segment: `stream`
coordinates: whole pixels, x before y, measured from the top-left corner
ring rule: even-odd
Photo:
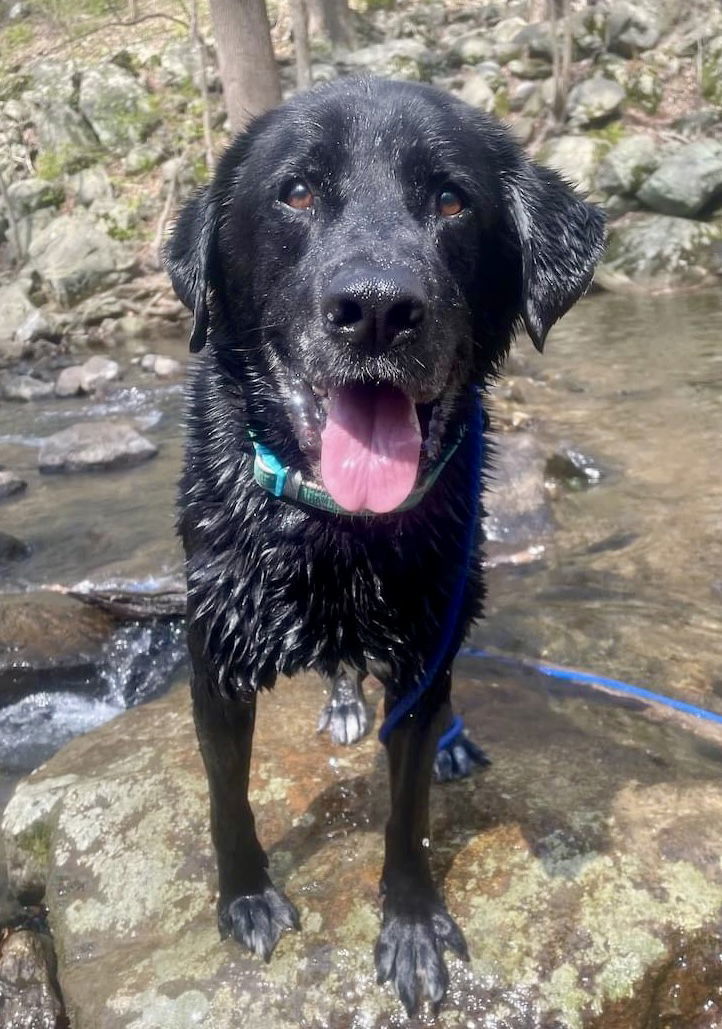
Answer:
[[[472,633],[472,643],[521,657],[539,658],[621,678],[722,712],[722,477],[720,473],[722,426],[722,306],[714,292],[668,298],[633,298],[599,294],[580,303],[553,331],[543,358],[524,340],[516,347],[511,385],[502,381],[489,402],[490,413],[521,409],[531,432],[500,434],[496,446],[502,450],[512,437],[533,434],[544,456],[566,443],[589,457],[600,470],[600,483],[585,489],[559,488],[547,503],[540,522],[533,518],[513,540],[491,525],[488,619]],[[133,583],[140,589],[178,580],[182,555],[173,531],[175,491],[181,456],[183,393],[180,383],[163,383],[134,367],[101,399],[60,399],[32,404],[0,403],[0,463],[28,479],[28,492],[1,505],[0,527],[29,542],[32,555],[3,569],[1,593],[31,592],[52,585]],[[87,689],[41,689],[0,708],[0,806],[17,779],[73,736],[104,722],[132,704],[150,699],[186,675],[181,626],[167,622],[121,625],[108,642],[100,681],[87,682]],[[91,475],[38,475],[37,448],[41,438],[77,421],[120,417],[131,421],[160,448],[158,457],[132,469]],[[180,356],[184,344],[169,339],[153,349]]]

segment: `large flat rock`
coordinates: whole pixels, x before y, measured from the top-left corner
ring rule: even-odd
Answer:
[[[429,1013],[408,1023],[391,990],[375,986],[371,950],[380,924],[377,891],[386,803],[386,766],[374,734],[353,749],[340,748],[313,732],[323,692],[315,678],[301,677],[261,699],[253,778],[253,794],[259,832],[269,851],[272,874],[299,906],[304,932],[285,936],[268,966],[246,955],[232,942],[219,943],[214,920],[214,871],[207,827],[206,790],[185,691],[177,691],[71,743],[19,787],[3,819],[12,877],[20,885],[30,864],[47,880],[47,900],[59,955],[59,974],[73,1029],[235,1029],[238,1025],[314,1029],[433,1024]],[[722,1017],[719,994],[722,826],[721,742],[610,697],[568,687],[549,688],[545,681],[486,665],[480,682],[458,675],[457,701],[475,738],[487,748],[494,764],[467,781],[433,788],[434,863],[451,911],[466,933],[472,957],[468,967],[450,958],[451,988],[437,1026],[505,1029],[668,1026],[713,1029]]]

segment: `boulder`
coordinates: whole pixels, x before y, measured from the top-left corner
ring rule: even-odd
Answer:
[[[89,685],[97,681],[99,668],[105,661],[105,649],[117,624],[105,612],[67,597],[49,592],[38,592],[0,596],[0,701],[3,705],[14,702],[32,691],[80,689],[87,692]]]
[[[627,0],[616,0],[610,5],[607,23],[607,39],[609,49],[626,57],[634,57],[640,52],[651,49],[659,40],[662,30],[659,19],[651,4],[645,5],[638,3],[633,4]]]
[[[647,65],[642,65],[627,76],[626,91],[629,101],[650,114],[656,113],[664,93],[664,87],[659,74],[655,69]]]
[[[77,211],[57,217],[32,240],[28,253],[31,264],[61,304],[69,305],[101,288],[115,284],[129,277],[135,258],[117,242],[109,237],[85,212]]]
[[[625,98],[625,91],[615,80],[601,76],[596,76],[574,86],[569,94],[567,102],[567,112],[570,120],[573,124],[581,126],[590,125],[606,120],[619,113]]]
[[[48,153],[57,155],[56,161],[63,165],[71,164],[78,155],[89,153],[98,149],[98,138],[82,113],[61,100],[50,99],[45,102],[32,102],[32,121],[40,145],[47,158]]]
[[[17,219],[31,213],[39,208],[60,206],[63,199],[63,189],[56,183],[52,183],[37,177],[33,177],[12,182],[7,189],[9,203]]]
[[[27,487],[27,482],[14,472],[7,470],[0,470],[0,501],[19,494],[25,491]]]
[[[593,187],[597,165],[609,148],[609,144],[601,140],[586,136],[574,135],[563,135],[548,140],[538,154],[538,160],[543,164],[554,169],[565,179],[584,191],[589,192]]]
[[[15,339],[24,345],[33,343],[39,340],[59,341],[61,332],[55,319],[39,309],[34,309],[15,331]]]
[[[16,332],[23,324],[36,310],[23,288],[16,283],[0,286],[0,310],[2,314],[0,321],[0,365],[14,359],[20,358],[26,348],[24,344],[16,339]]]
[[[629,214],[611,227],[606,255],[601,267],[625,276],[637,283],[651,289],[667,289],[712,281],[719,268],[718,248],[722,237],[722,225],[648,213]]]
[[[451,52],[452,57],[457,63],[473,65],[485,60],[491,59],[494,55],[494,48],[487,31],[480,31],[476,29],[465,34],[456,41]]]
[[[684,145],[663,160],[654,172],[643,182],[637,194],[646,206],[660,213],[692,218],[717,202],[722,202],[722,143],[710,139]]]
[[[632,135],[624,138],[607,152],[600,162],[595,175],[595,187],[603,193],[611,194],[634,195],[642,183],[661,161],[663,156],[660,146],[651,137],[643,135]]]
[[[92,394],[120,377],[120,369],[118,363],[112,360],[99,355],[94,355],[85,362],[80,368],[79,383],[81,392]]]
[[[132,466],[157,455],[157,447],[134,429],[131,424],[120,422],[85,422],[71,426],[44,439],[39,452],[39,469],[44,472],[76,472],[114,469]]]
[[[554,51],[554,38],[550,21],[544,21],[525,25],[514,38],[514,42],[520,45],[525,52],[532,58],[542,59],[549,64],[552,60]]]
[[[53,384],[28,375],[17,375],[5,373],[0,376],[0,397],[5,400],[25,402],[45,398],[53,394],[54,390]]]
[[[89,207],[97,200],[113,200],[113,189],[106,170],[102,165],[97,164],[65,176],[66,191],[82,206]]]
[[[140,363],[143,370],[152,372],[160,378],[171,378],[180,376],[183,372],[183,365],[174,358],[164,355],[150,353],[143,356]]]
[[[202,67],[200,50],[188,39],[181,39],[170,43],[160,52],[159,65],[156,75],[162,85],[177,88],[185,87],[190,85],[197,89],[201,88],[203,71]]]
[[[540,442],[531,433],[506,433],[495,442],[493,483],[483,499],[487,516],[484,523],[486,538],[494,543],[518,545],[547,535],[553,525],[544,479],[544,454]]]
[[[63,369],[60,373],[55,383],[54,391],[57,396],[62,397],[76,396],[82,392],[81,382],[83,373],[82,366],[70,366]]]
[[[125,158],[123,163],[125,171],[130,175],[140,174],[154,168],[163,160],[165,153],[163,147],[152,142],[145,142],[131,148]]]
[[[102,144],[110,149],[120,149],[142,142],[157,123],[158,118],[149,95],[132,73],[112,62],[108,62],[91,68],[83,73],[78,100],[78,106]]]
[[[59,961],[59,977],[72,1029],[236,1029],[240,1025],[285,1029],[289,1026],[392,1026],[407,1021],[390,987],[376,987],[371,953],[380,927],[378,888],[387,805],[387,774],[373,733],[355,747],[341,748],[313,730],[324,696],[320,682],[305,675],[261,697],[254,746],[251,792],[259,835],[269,852],[271,875],[300,909],[302,932],[285,934],[268,965],[218,937],[214,908],[215,872],[208,828],[206,785],[186,691],[176,691],[72,742],[18,787],[5,812],[3,826],[12,884],[43,883]],[[649,710],[579,688],[562,692],[531,672],[516,676],[489,661],[479,670],[467,661],[459,666],[454,695],[472,737],[487,748],[493,763],[470,780],[433,787],[431,810],[433,862],[449,908],[467,935],[470,964],[449,957],[450,990],[437,1024],[512,1029],[667,1025],[711,1027],[709,1003],[722,976],[719,912],[722,901],[722,790],[719,773],[719,739],[697,740],[688,727],[650,717]]]
[[[55,1029],[66,1024],[64,1009],[55,987],[55,962],[52,939],[46,934],[26,930],[11,931],[3,941],[0,951],[0,1023],[8,1029]]]
[[[459,93],[460,98],[471,106],[488,113],[494,111],[495,101],[495,93],[484,75],[472,74],[465,81]]]

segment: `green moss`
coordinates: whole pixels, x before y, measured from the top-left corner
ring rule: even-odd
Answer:
[[[31,42],[34,36],[33,27],[26,22],[21,22],[7,26],[0,38],[0,45],[4,56],[11,57],[14,49],[18,47],[23,46]]]
[[[620,142],[626,134],[625,126],[621,120],[617,119],[610,122],[601,127],[590,130],[587,134],[591,137],[607,143],[613,146]]]
[[[37,866],[44,867],[48,864],[50,858],[51,836],[50,826],[46,823],[38,822],[17,836],[16,841],[17,847],[32,859]]]
[[[70,145],[66,145],[53,150],[46,150],[41,152],[35,160],[35,171],[40,178],[50,181],[56,180],[66,173],[74,173],[82,170],[97,162],[101,155],[101,151],[97,148],[91,148],[85,149]]]

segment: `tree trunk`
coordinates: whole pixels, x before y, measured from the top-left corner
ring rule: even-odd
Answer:
[[[211,11],[226,109],[232,130],[236,132],[243,130],[252,118],[275,105],[281,98],[280,84],[271,44],[270,31],[264,0],[210,0]]]
[[[306,89],[312,84],[311,61],[309,45],[308,20],[308,12],[306,0],[291,0],[293,23],[293,32],[297,72],[297,85],[299,89]]]
[[[327,37],[334,47],[352,47],[354,40],[351,16],[348,0],[307,0],[309,20],[309,31],[311,36],[321,35]]]

